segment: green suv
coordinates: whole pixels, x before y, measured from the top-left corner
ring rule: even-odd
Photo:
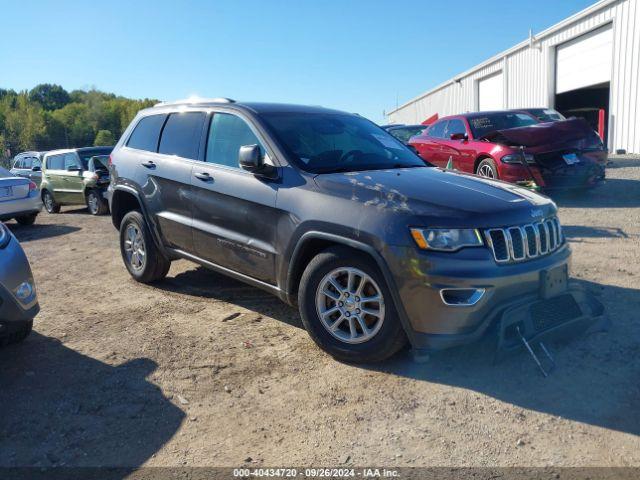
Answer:
[[[108,167],[108,159],[113,147],[87,147],[83,148],[50,151],[45,154],[42,165],[41,197],[46,210],[50,213],[59,213],[61,205],[69,205],[86,204],[91,215],[99,215],[108,213],[108,205],[105,195],[110,179]]]

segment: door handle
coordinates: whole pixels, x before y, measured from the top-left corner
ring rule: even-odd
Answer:
[[[208,173],[204,172],[202,173],[195,173],[194,176],[200,180],[205,182],[209,182],[213,180],[213,177]]]
[[[156,164],[152,161],[149,161],[141,163],[141,165],[149,169],[154,169],[156,168]]]

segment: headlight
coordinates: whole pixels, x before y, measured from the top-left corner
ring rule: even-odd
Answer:
[[[483,242],[480,234],[477,229],[440,229],[418,228],[411,228],[411,234],[418,247],[425,250],[446,251],[450,252],[458,250],[464,247],[475,247],[482,246]]]
[[[506,155],[501,158],[501,162],[508,164],[522,164],[522,154],[510,154]],[[534,155],[530,154],[524,154],[524,157],[527,163],[535,163]]]
[[[2,248],[6,247],[9,242],[11,237],[9,232],[7,228],[4,224],[4,223],[0,222],[0,248]]]

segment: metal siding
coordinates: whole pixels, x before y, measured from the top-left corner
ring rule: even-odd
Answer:
[[[531,48],[527,45],[496,58],[491,63],[472,70],[459,78],[459,83],[449,83],[403,106],[389,114],[389,121],[393,123],[418,123],[436,113],[442,116],[475,110],[477,99],[477,80],[503,69],[506,74],[505,81],[506,108],[549,106],[549,99],[553,97],[554,54],[556,46],[608,23],[613,23],[614,45],[610,100],[610,146],[612,150],[623,149],[630,153],[640,153],[640,88],[638,79],[640,69],[640,0],[620,0],[606,5],[557,30],[545,35]]]

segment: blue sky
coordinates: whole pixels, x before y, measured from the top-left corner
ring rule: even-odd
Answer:
[[[29,89],[39,83],[59,83],[68,90],[91,87],[135,98],[151,97],[167,100],[198,94],[202,96],[225,96],[237,99],[299,103],[321,105],[359,113],[377,121],[383,121],[383,112],[413,97],[526,38],[531,27],[535,33],[592,4],[594,0],[462,0],[445,2],[428,0],[367,1],[363,0],[292,0],[128,1],[110,0],[105,2],[37,1],[2,1],[0,56],[0,88]]]

